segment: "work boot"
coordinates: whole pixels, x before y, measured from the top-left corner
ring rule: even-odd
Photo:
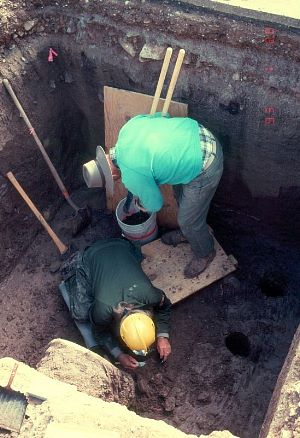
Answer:
[[[215,257],[216,253],[215,249],[214,249],[205,257],[199,258],[201,257],[194,256],[187,266],[185,267],[184,272],[184,276],[187,278],[193,278],[197,276],[205,270]]]
[[[164,244],[169,245],[173,245],[175,248],[179,243],[183,243],[188,241],[186,239],[183,235],[180,229],[175,230],[171,231],[170,231],[162,235],[161,240]]]

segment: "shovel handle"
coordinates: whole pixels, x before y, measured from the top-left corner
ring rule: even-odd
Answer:
[[[167,114],[172,97],[181,68],[185,54],[185,50],[180,48],[177,59],[172,76],[169,86],[165,102],[163,108],[162,112],[162,116],[164,116]]]
[[[48,224],[44,218],[27,195],[14,176],[12,172],[7,172],[6,176],[27,204],[39,221],[43,226],[51,238],[61,254],[64,254],[68,249],[58,237],[52,229]]]
[[[35,141],[54,178],[60,189],[64,197],[71,207],[77,212],[79,209],[71,199],[69,194],[63,182],[58,174],[49,157],[43,145],[35,131],[23,108],[20,103],[11,86],[7,79],[3,79],[3,83],[5,87],[12,99],[20,113],[23,119]]]
[[[166,51],[164,61],[161,70],[155,93],[150,112],[150,116],[156,112],[161,93],[169,65],[173,50],[171,47],[168,47]]]

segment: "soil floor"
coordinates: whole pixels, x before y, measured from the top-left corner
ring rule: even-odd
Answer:
[[[242,438],[257,438],[259,433],[275,384],[299,320],[299,300],[297,290],[300,278],[300,264],[299,251],[293,242],[272,240],[270,230],[265,230],[257,218],[232,210],[225,210],[214,204],[215,215],[210,222],[217,238],[228,254],[233,254],[240,264],[236,274],[216,283],[175,306],[172,315],[172,354],[166,364],[161,365],[154,353],[149,359],[146,366],[135,373],[138,391],[136,411],[143,416],[156,419],[161,419],[185,432],[198,435],[226,429]],[[9,260],[17,260],[11,273],[3,262],[0,266],[0,304],[1,308],[0,329],[0,357],[10,356],[33,366],[40,360],[49,341],[59,337],[84,345],[81,337],[59,292],[58,253],[52,242],[42,229],[32,239],[34,219],[28,209],[28,215],[18,222],[7,205],[9,218],[13,218],[13,238],[17,241],[31,242],[25,253],[14,251]],[[96,191],[82,190],[75,194],[75,200],[81,205],[88,203],[94,208],[93,222],[79,237],[72,239],[69,219],[72,213],[65,203],[58,211],[51,224],[61,239],[69,245],[71,240],[80,250],[97,239],[120,236],[120,230],[113,216],[102,210],[104,198]],[[0,1],[1,19],[4,25],[0,27],[0,42],[10,41],[10,37],[18,27],[20,22],[30,18],[30,10],[53,2],[40,0]],[[275,298],[265,296],[260,290],[259,283],[265,272],[270,270],[277,271],[287,278],[287,285],[283,296]],[[232,354],[226,347],[225,340],[231,332],[240,332],[247,336],[251,346],[249,355],[245,357]],[[51,204],[55,196],[49,189],[54,184],[45,185],[40,159],[33,156],[41,172],[38,186],[40,203]],[[13,239],[4,233],[0,238],[5,242]],[[21,150],[25,145],[23,139],[16,143]],[[21,163],[19,167],[26,174],[28,169]],[[2,159],[9,163],[9,159],[2,153]],[[66,5],[79,3],[65,0]],[[289,216],[283,222],[290,224]],[[20,210],[24,207],[20,198]],[[5,249],[12,252],[8,244]],[[0,436],[11,436],[0,432]]]
[[[154,353],[149,359],[146,366],[135,373],[138,388],[137,411],[141,416],[164,420],[185,432],[197,434],[227,429],[241,438],[257,438],[279,372],[282,366],[299,319],[299,309],[297,297],[300,269],[296,248],[284,243],[276,243],[258,231],[258,222],[252,217],[242,217],[231,210],[222,212],[222,222],[217,216],[213,218],[213,226],[217,238],[228,253],[232,253],[238,259],[239,267],[236,274],[214,284],[175,306],[172,315],[172,355],[166,364],[161,365]],[[55,271],[59,265],[57,250],[42,229],[13,270],[0,285],[0,300],[2,315],[0,323],[1,338],[0,343],[1,357],[10,356],[34,366],[42,356],[47,343],[54,338],[60,337],[82,344],[82,340],[68,313],[66,306],[58,291],[59,273]],[[83,190],[75,195],[75,200],[82,205],[87,202],[93,207],[93,223],[73,242],[80,250],[98,238],[119,236],[120,231],[114,217],[99,208],[104,202],[98,191]],[[260,290],[259,282],[265,272],[271,269],[281,272],[287,280],[284,296],[274,298],[265,296]],[[251,345],[250,354],[246,357],[234,355],[226,348],[225,337],[232,332],[241,332],[247,336]],[[64,242],[68,244],[72,241],[69,221],[71,211],[67,205],[63,205],[52,222],[53,228]]]

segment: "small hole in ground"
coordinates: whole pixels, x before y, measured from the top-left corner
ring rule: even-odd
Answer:
[[[230,334],[225,338],[225,344],[229,351],[235,355],[246,357],[249,355],[251,348],[250,342],[247,336],[242,333],[238,332],[234,332]]]
[[[268,271],[266,272],[265,272],[261,279],[259,283],[259,286],[263,294],[269,297],[280,297],[284,295],[287,284],[287,280],[283,274],[277,271]]]

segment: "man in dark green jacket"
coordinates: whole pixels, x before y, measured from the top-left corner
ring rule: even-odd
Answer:
[[[137,360],[130,354],[120,338],[120,326],[122,329],[122,321],[134,313],[143,313],[152,317],[155,325],[157,350],[162,360],[166,360],[171,351],[169,340],[171,303],[162,290],[154,287],[141,268],[142,256],[140,250],[128,241],[123,239],[105,239],[96,242],[81,253],[77,253],[76,268],[71,269],[65,281],[70,298],[70,309],[72,317],[82,321],[89,317],[93,331],[99,346],[105,350],[126,368],[136,368],[138,364]],[[144,334],[140,332],[139,337],[144,338]],[[134,327],[130,330],[137,331]]]

